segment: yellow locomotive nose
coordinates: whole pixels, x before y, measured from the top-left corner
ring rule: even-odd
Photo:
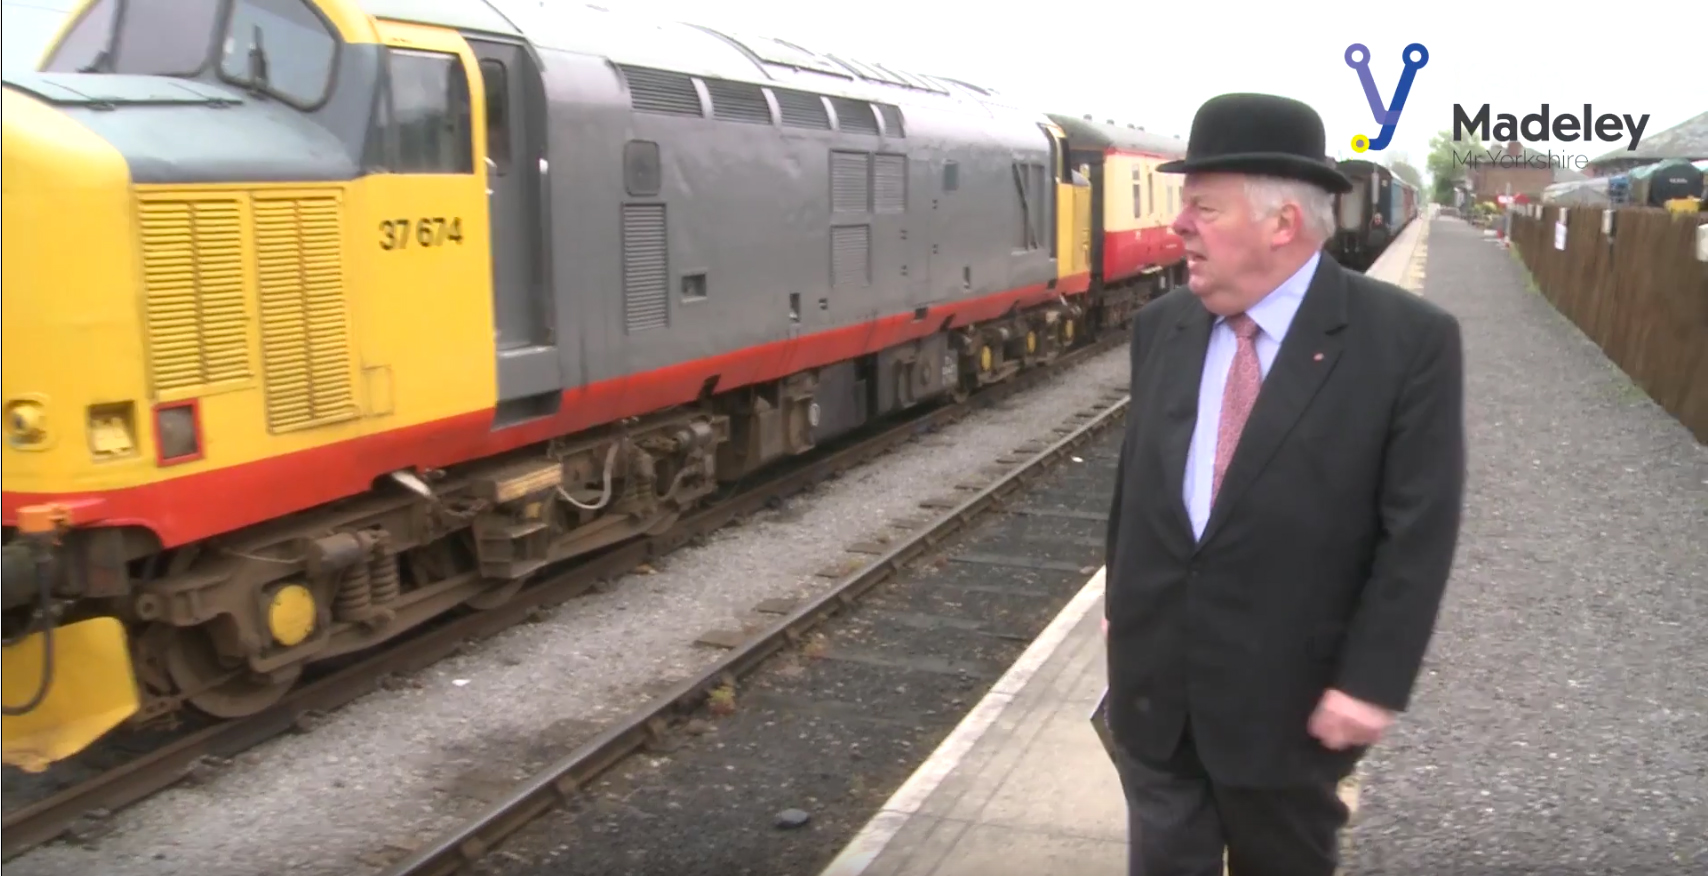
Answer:
[[[7,494],[48,494],[107,487],[133,480],[142,463],[136,417],[147,412],[145,374],[124,364],[142,359],[129,164],[111,144],[33,93],[8,83],[0,100],[0,124],[3,128],[4,194],[0,230],[4,245],[0,357],[0,402],[4,407],[1,477]]]
[[[0,478],[4,485],[8,542],[4,548],[6,644],[0,657],[3,761],[33,772],[77,752],[137,711],[139,703],[124,626],[114,617],[75,616],[57,620],[39,611],[44,578],[67,566],[60,529],[72,512],[64,506],[41,498],[126,484],[147,461],[136,450],[134,412],[148,393],[142,372],[122,365],[141,358],[129,165],[111,145],[37,96],[8,84],[0,100],[0,125],[3,130],[3,294],[0,298],[0,402],[3,406]]]

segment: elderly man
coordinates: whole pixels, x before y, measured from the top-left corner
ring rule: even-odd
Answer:
[[[1140,311],[1131,342],[1131,404],[1107,532],[1108,727],[1129,806],[1131,876],[1219,876],[1225,851],[1231,876],[1331,876],[1338,863],[1338,835],[1349,817],[1336,788],[1407,704],[1430,638],[1456,547],[1465,465],[1461,339],[1456,319],[1416,296],[1342,268],[1320,251],[1335,225],[1333,194],[1350,191],[1350,182],[1326,159],[1322,121],[1306,104],[1269,95],[1234,94],[1207,101],[1194,119],[1186,158],[1158,169],[1186,174],[1183,209],[1172,228],[1184,239],[1191,281]]]

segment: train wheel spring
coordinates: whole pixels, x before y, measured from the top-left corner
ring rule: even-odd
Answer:
[[[386,533],[382,532],[377,534],[369,565],[369,592],[372,605],[383,606],[393,602],[399,598],[401,591],[399,564],[397,554],[390,549],[389,538]]]
[[[358,563],[349,569],[340,584],[334,604],[334,616],[341,621],[359,621],[372,614],[372,594],[370,584],[369,563]]]

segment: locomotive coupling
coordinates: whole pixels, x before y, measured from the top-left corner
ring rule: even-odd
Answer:
[[[37,597],[39,590],[36,578],[37,570],[37,545],[34,539],[21,539],[0,549],[0,607],[7,611],[27,605]]]
[[[56,550],[61,532],[68,527],[71,515],[68,508],[58,505],[33,505],[19,508],[17,526],[18,538],[3,548],[3,561],[0,565],[0,608],[9,611],[50,595],[51,583],[58,579]],[[43,603],[38,609],[45,612],[50,607]]]
[[[71,513],[60,505],[22,507],[18,514],[18,539],[4,547],[4,601],[6,609],[34,605],[26,633],[5,643],[0,668],[0,699],[5,704],[0,729],[4,763],[35,773],[81,750],[135,712],[139,706],[125,630],[115,617],[96,617],[60,626],[51,601],[59,536],[69,523]]]

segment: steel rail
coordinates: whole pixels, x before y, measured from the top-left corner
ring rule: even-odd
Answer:
[[[854,604],[860,596],[945,539],[961,531],[1064,456],[1112,424],[1123,420],[1129,399],[1125,393],[1095,414],[1075,416],[1085,422],[932,522],[838,582],[827,591],[759,632],[695,677],[681,683],[522,783],[513,792],[470,820],[383,871],[382,876],[439,876],[458,872],[494,849],[501,841],[556,805],[567,802],[599,775],[650,743],[663,740],[672,717],[696,712],[714,687],[737,682],[782,648],[800,640],[805,632]]]

